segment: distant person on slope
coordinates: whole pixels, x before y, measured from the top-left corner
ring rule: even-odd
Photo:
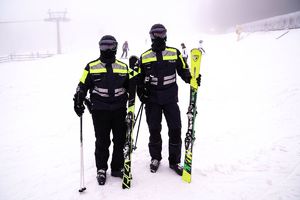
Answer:
[[[83,103],[88,91],[90,92],[91,110],[96,140],[95,145],[95,158],[97,170],[97,180],[100,185],[104,185],[106,181],[106,172],[108,168],[107,162],[109,157],[109,147],[111,142],[110,137],[110,132],[112,131],[114,145],[110,167],[111,167],[111,176],[123,178],[123,170],[124,162],[123,149],[126,137],[126,128],[125,119],[126,115],[127,93],[129,76],[128,67],[126,64],[116,59],[117,45],[118,44],[115,38],[109,35],[106,35],[101,38],[99,45],[101,54],[99,58],[88,63],[84,70],[83,74],[77,87],[74,97],[74,108],[77,115],[82,116],[85,108]]]
[[[181,43],[182,51],[182,56],[185,62],[187,63],[188,55],[188,51],[187,53],[186,47],[184,43]]]
[[[129,50],[129,46],[127,41],[126,40],[123,44],[122,49],[123,51],[121,57],[122,59],[124,55],[127,60],[127,55]]]
[[[237,40],[238,42],[241,38],[242,28],[240,25],[236,25],[236,29],[235,30],[237,36]]]
[[[163,113],[167,122],[169,139],[168,143],[169,157],[168,159],[169,167],[181,176],[183,171],[181,164],[181,149],[182,145],[181,132],[181,123],[180,110],[178,104],[178,86],[176,82],[177,73],[186,83],[190,83],[191,75],[187,64],[184,60],[179,50],[175,48],[166,46],[167,34],[167,29],[161,24],[154,24],[149,31],[152,43],[151,48],[143,53],[140,58],[141,67],[140,82],[138,85],[138,95],[142,103],[145,103],[146,119],[150,133],[149,144],[148,143],[151,159],[150,166],[150,170],[153,174],[158,170],[162,156],[162,139],[161,135],[162,125],[161,125]],[[197,82],[200,86],[200,77]]]
[[[205,54],[205,51],[203,47],[203,40],[199,40],[199,44],[198,49],[202,52],[200,53]]]

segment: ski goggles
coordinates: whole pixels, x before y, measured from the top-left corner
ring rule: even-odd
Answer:
[[[116,51],[117,49],[117,45],[118,43],[116,41],[112,40],[104,40],[100,42],[99,46],[101,51],[112,50],[112,51]]]
[[[149,32],[150,34],[151,39],[160,38],[166,38],[166,32],[167,32],[165,28],[157,28],[153,29]]]

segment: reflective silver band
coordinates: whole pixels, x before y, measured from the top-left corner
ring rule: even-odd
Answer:
[[[117,88],[119,89],[115,89],[115,96],[119,96],[124,94],[126,92],[125,88]]]
[[[158,85],[158,78],[153,76],[149,79],[151,80],[150,83],[150,84],[154,85]]]
[[[97,62],[94,63],[97,65],[93,65],[91,66],[90,64],[90,69],[94,69],[92,70],[97,69],[105,69],[105,63],[101,63],[101,61]]]
[[[176,81],[175,77],[174,79],[171,79],[163,82],[163,85],[166,85],[176,82]]]
[[[97,94],[100,96],[105,97],[109,97],[108,90],[109,89],[95,87],[93,91],[91,92]]]
[[[166,85],[176,82],[176,75],[174,72],[174,74],[167,76],[164,77],[164,80],[163,85]]]
[[[173,75],[166,76],[165,75],[164,80],[168,80],[172,79],[176,77],[176,74],[171,74]]]

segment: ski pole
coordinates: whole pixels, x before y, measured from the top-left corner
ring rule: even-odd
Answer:
[[[135,121],[135,123],[138,117],[140,112],[139,124],[138,125],[137,133],[135,141],[135,145],[133,147],[134,150],[138,149],[137,148],[137,142],[140,126],[140,125],[142,117],[144,103],[142,103],[139,109],[137,117]]]
[[[80,166],[80,189],[78,190],[80,193],[86,190],[86,187],[84,185],[84,165],[83,150],[83,143],[82,128],[82,116],[80,116],[80,155],[81,159]]]
[[[142,109],[144,103],[141,104],[136,117],[134,121],[133,127],[135,127],[136,122],[140,114],[140,112]]]

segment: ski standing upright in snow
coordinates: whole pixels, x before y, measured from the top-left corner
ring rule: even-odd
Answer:
[[[192,162],[193,145],[195,138],[195,120],[197,112],[197,108],[196,104],[197,98],[197,92],[198,88],[197,79],[200,75],[200,68],[201,58],[202,54],[200,50],[195,48],[191,50],[191,75],[192,77],[190,81],[190,98],[188,110],[187,114],[188,118],[188,129],[186,134],[185,143],[185,153],[184,166],[183,171],[182,180],[189,183],[191,182]]]
[[[132,175],[131,170],[131,156],[133,144],[132,145],[133,141],[132,137],[134,125],[135,115],[135,103],[137,75],[139,74],[139,67],[138,65],[139,61],[138,57],[132,55],[129,59],[129,96],[126,120],[127,127],[126,134],[126,139],[124,147],[124,168],[122,186],[123,189],[129,189],[131,186]]]

